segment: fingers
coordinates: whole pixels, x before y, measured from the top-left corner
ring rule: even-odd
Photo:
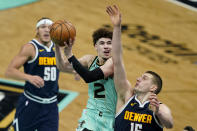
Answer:
[[[119,8],[115,5],[114,4],[112,8],[112,6],[107,6],[106,11],[109,15],[114,15],[118,13],[119,12]]]
[[[157,99],[157,95],[153,93],[151,93],[149,97],[149,99]]]
[[[155,104],[155,102],[159,103],[159,99],[158,101],[157,96],[156,94],[152,94],[149,96],[149,100],[150,102],[154,102]]]
[[[63,47],[67,48],[68,46],[67,42],[65,40],[64,44],[65,46]]]
[[[117,5],[115,5],[113,6],[116,11],[119,11],[119,7],[118,9]]]
[[[154,106],[158,107],[160,103],[156,100],[155,99],[151,99],[153,100],[150,100],[150,104]]]
[[[37,76],[33,76],[30,82],[31,83],[38,88],[40,88],[44,87],[44,81],[41,77]]]
[[[113,15],[114,13],[113,8],[110,6],[108,6],[106,11],[108,11],[106,12],[110,15]]]
[[[74,44],[75,38],[73,39],[70,38],[67,44],[66,40],[65,42],[64,40],[64,44],[66,48],[69,47],[70,47]]]
[[[111,16],[115,14],[115,13],[114,9],[110,6],[108,6],[106,12],[107,10],[107,13]]]
[[[155,107],[155,111],[153,112],[158,112],[160,104],[160,103],[158,99],[156,94],[152,93],[149,97],[149,101],[151,106]]]

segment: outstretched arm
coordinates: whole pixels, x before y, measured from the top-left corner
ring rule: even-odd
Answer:
[[[131,89],[131,86],[128,80],[127,79],[124,65],[123,61],[122,52],[121,35],[121,15],[117,6],[115,4],[112,8],[112,6],[108,6],[106,10],[106,11],[110,17],[113,25],[114,26],[113,29],[112,47],[112,57],[114,65],[114,80],[115,86],[118,96],[118,105],[120,101],[123,105],[125,103],[127,98],[126,97],[126,92]]]
[[[61,51],[60,45],[59,47],[56,43],[55,45],[55,51],[56,63],[57,67],[60,71],[69,73],[73,73],[73,69],[69,62],[68,61],[64,56]],[[63,46],[62,48],[64,48]]]

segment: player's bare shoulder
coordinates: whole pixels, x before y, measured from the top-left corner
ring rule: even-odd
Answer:
[[[31,43],[27,43],[23,45],[20,50],[19,55],[25,56],[29,58],[30,59],[34,58],[36,53],[36,49],[35,49],[34,45],[30,44]]]
[[[82,65],[86,67],[89,67],[92,63],[96,57],[95,55],[91,55],[90,54],[82,56],[79,60]]]

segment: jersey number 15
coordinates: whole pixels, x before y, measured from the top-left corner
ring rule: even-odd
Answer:
[[[129,131],[142,131],[142,124],[132,123],[131,124],[131,130]]]

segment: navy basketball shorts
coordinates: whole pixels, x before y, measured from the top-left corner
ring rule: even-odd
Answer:
[[[58,123],[59,117],[58,110],[57,101],[49,104],[44,104],[38,103],[29,99],[23,94],[22,94],[19,99],[18,104],[16,110],[15,118],[12,125],[15,131],[58,131]]]

